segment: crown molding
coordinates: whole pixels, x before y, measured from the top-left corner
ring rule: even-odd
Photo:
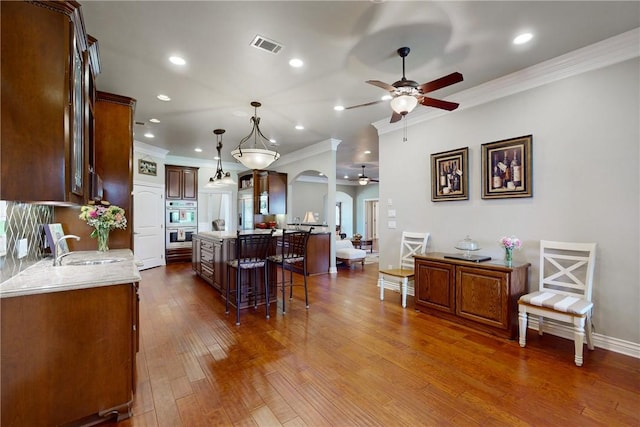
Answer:
[[[153,156],[157,158],[165,159],[169,151],[140,141],[134,140],[134,152],[143,154]]]
[[[640,56],[640,27],[629,31],[527,68],[493,80],[450,96],[450,100],[460,103],[460,107],[453,113],[467,109],[569,77],[613,65]],[[380,135],[401,129],[405,122],[409,126],[428,121],[452,112],[432,108],[420,110],[408,115],[401,121],[391,124],[385,119],[372,123]]]
[[[277,162],[277,165],[284,165],[296,162],[297,161],[306,159],[313,156],[331,151],[337,151],[337,147],[342,141],[338,139],[330,138],[329,139],[316,143],[312,145],[292,152],[282,156]]]

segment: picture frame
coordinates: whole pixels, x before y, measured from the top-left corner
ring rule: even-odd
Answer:
[[[533,197],[532,163],[532,134],[518,137],[482,144],[482,161],[482,199],[520,198]]]
[[[446,201],[469,200],[468,177],[468,147],[448,151],[431,154],[431,200],[434,202]]]
[[[52,223],[50,224],[44,224],[44,229],[47,242],[51,252],[54,258],[62,254],[69,252],[68,244],[66,240],[61,240],[58,246],[60,253],[56,253],[56,243],[59,239],[65,235],[62,225],[59,223]]]
[[[156,176],[157,174],[157,165],[155,162],[147,160],[139,159],[138,164],[138,170],[139,174],[142,174]]]

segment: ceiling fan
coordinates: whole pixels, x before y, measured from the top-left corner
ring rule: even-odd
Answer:
[[[415,81],[406,79],[405,74],[405,59],[410,51],[410,47],[402,47],[397,50],[398,55],[402,58],[403,75],[401,80],[397,81],[391,85],[377,80],[369,80],[365,82],[389,91],[392,98],[391,105],[393,112],[390,122],[393,123],[398,121],[404,116],[413,110],[417,104],[438,108],[450,111],[455,110],[460,104],[452,102],[431,98],[424,95],[428,93],[462,81],[463,77],[461,73],[455,72],[435,80],[420,85]],[[380,100],[344,108],[350,109],[377,104],[384,101]]]
[[[376,179],[373,179],[366,176],[364,170],[366,165],[362,165],[362,172],[357,179],[353,179],[353,181],[357,181],[360,185],[364,186],[368,184],[370,182],[380,182]]]

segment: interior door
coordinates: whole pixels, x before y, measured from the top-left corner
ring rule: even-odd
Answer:
[[[366,239],[371,239],[376,240],[378,237],[378,217],[379,209],[378,211],[379,202],[377,199],[365,200],[365,226],[364,230]]]
[[[134,184],[134,254],[137,259],[144,263],[140,270],[165,265],[164,253],[165,249],[164,220],[165,207],[163,194],[164,190],[162,186],[147,185],[141,184]]]

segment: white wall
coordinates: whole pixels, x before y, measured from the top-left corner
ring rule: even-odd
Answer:
[[[469,235],[480,242],[481,252],[501,260],[503,255],[497,241],[501,236],[514,234],[524,241],[524,248],[514,254],[515,260],[531,262],[529,288],[537,288],[539,240],[598,242],[594,289],[594,322],[596,333],[640,344],[640,213],[639,143],[640,139],[640,63],[638,58],[571,77],[469,109],[452,112],[435,119],[408,128],[408,142],[402,142],[402,129],[380,135],[380,225],[387,223],[386,200],[392,199],[399,227],[396,231],[380,226],[380,265],[391,264],[397,253],[384,247],[397,248],[402,229],[431,232],[430,250],[453,252],[455,242]],[[529,134],[533,135],[533,198],[482,200],[480,183],[481,144]],[[435,202],[430,201],[430,154],[469,146],[469,201]]]

